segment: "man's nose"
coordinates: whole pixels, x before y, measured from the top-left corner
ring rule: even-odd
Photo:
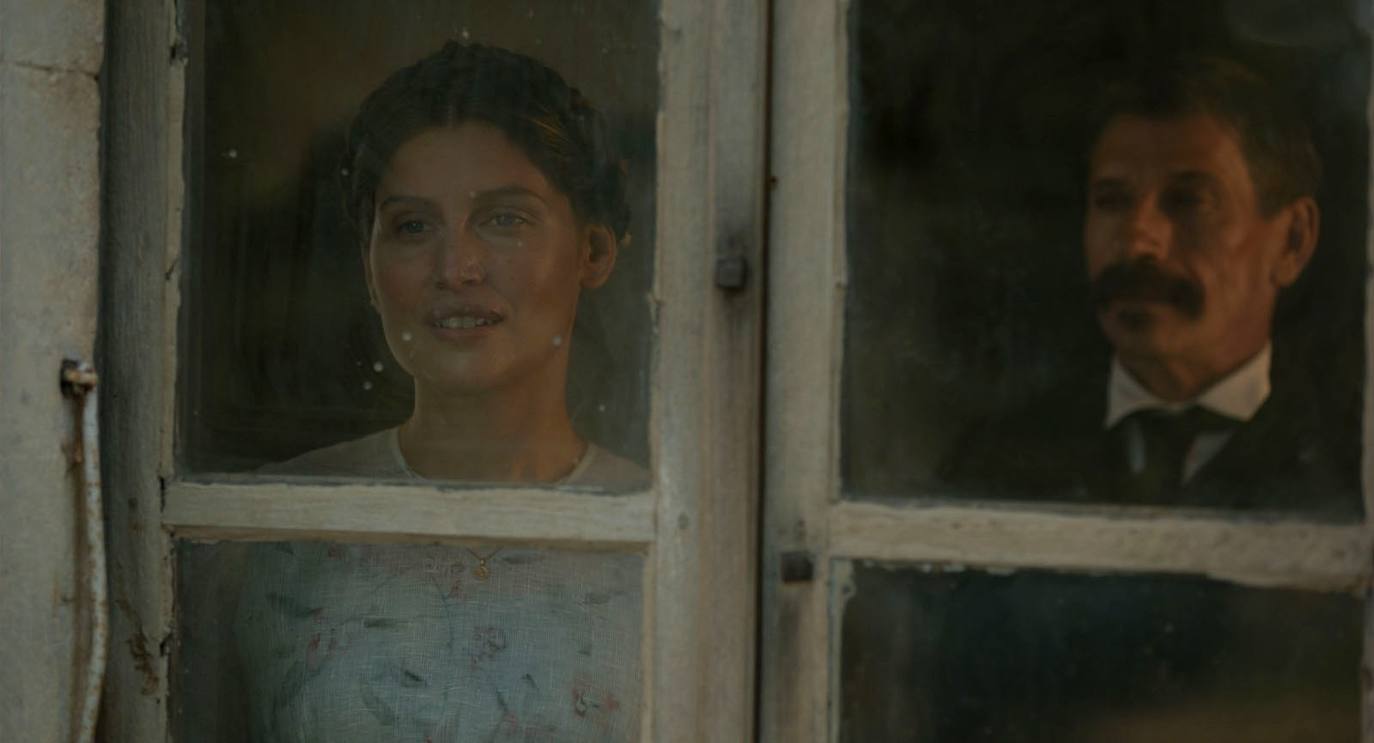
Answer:
[[[480,283],[484,280],[487,255],[487,247],[480,237],[465,229],[459,229],[450,234],[443,242],[438,259],[438,280],[441,285],[453,288],[466,284]]]
[[[1121,236],[1122,248],[1127,256],[1151,255],[1157,258],[1162,257],[1168,251],[1172,235],[1172,222],[1160,207],[1158,199],[1152,196],[1138,200],[1128,212],[1123,224],[1123,232]]]

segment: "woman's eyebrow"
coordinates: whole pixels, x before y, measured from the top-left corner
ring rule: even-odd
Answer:
[[[378,209],[383,209],[396,204],[428,207],[435,203],[431,200],[423,197],[400,194],[388,196],[378,204]]]
[[[530,198],[546,204],[543,197],[536,192],[523,186],[513,184],[472,192],[471,196],[475,199],[494,199],[515,197],[520,198]]]

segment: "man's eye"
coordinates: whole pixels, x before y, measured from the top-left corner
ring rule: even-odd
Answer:
[[[1128,207],[1130,202],[1129,196],[1125,193],[1113,191],[1095,193],[1092,198],[1092,206],[1096,209],[1102,211],[1117,211]]]
[[[1197,191],[1174,191],[1166,197],[1164,203],[1177,209],[1194,209],[1206,201],[1205,196]]]
[[[1189,189],[1173,191],[1166,194],[1163,199],[1165,211],[1171,213],[1187,212],[1196,211],[1204,208],[1208,202],[1206,194],[1199,191]]]

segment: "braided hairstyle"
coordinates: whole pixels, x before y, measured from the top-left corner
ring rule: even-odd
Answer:
[[[500,48],[450,41],[438,51],[394,73],[364,100],[349,129],[341,171],[346,212],[366,250],[371,235],[376,190],[393,154],[408,140],[425,130],[479,120],[500,129],[568,199],[579,218],[611,229],[619,242],[626,243],[631,213],[627,202],[625,166],[614,150],[605,120],[578,90],[567,84],[556,72],[531,57]]]

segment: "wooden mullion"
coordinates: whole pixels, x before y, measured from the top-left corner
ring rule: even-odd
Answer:
[[[932,506],[842,502],[830,510],[831,557],[898,562],[942,562],[1002,568],[1032,568],[1197,574],[1253,586],[1307,588],[1319,590],[1359,590],[1369,581],[1371,544],[1369,532],[1361,525],[1331,525],[1297,521],[1275,522],[1248,521],[1223,515],[1187,516],[1162,511],[1133,513],[1124,509],[1050,510],[983,505]]]
[[[173,627],[171,542],[161,523],[162,478],[171,432],[167,415],[174,373],[177,261],[182,231],[183,114],[185,106],[186,45],[178,27],[176,4],[167,0],[134,0],[107,5],[107,53],[103,72],[104,90],[105,209],[103,215],[102,295],[100,309],[103,484],[106,492],[107,547],[110,594],[110,652],[101,722],[104,740],[155,743],[169,740],[170,641]]]
[[[651,432],[655,453],[658,535],[653,547],[653,639],[649,696],[653,719],[645,738],[662,743],[749,739],[753,727],[758,451],[761,367],[763,134],[766,3],[755,0],[662,0],[661,76],[658,134],[658,249],[653,298],[658,322]],[[743,282],[718,285],[718,260],[724,258],[744,267]]]
[[[164,524],[180,536],[196,538],[272,539],[382,537],[512,540],[561,545],[638,546],[653,542],[655,526],[653,494],[603,495],[524,489],[456,490],[431,485],[341,484],[301,483],[173,483],[167,487]]]
[[[830,645],[833,627],[829,601],[828,508],[838,489],[838,422],[845,276],[843,195],[847,102],[847,3],[834,1],[778,0],[773,6],[770,171],[768,335],[764,481],[765,526],[763,530],[760,737],[765,743],[797,743],[826,741],[831,727]],[[784,583],[783,557],[796,568]]]

